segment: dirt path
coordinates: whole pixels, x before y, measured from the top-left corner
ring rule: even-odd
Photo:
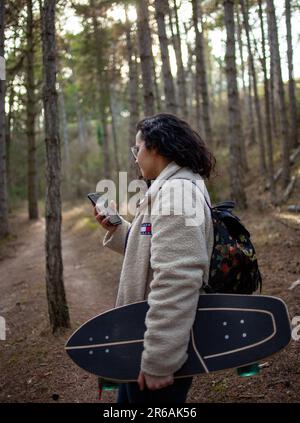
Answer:
[[[88,206],[65,207],[63,218],[63,239],[64,275],[71,320],[72,328],[54,336],[50,332],[48,321],[44,274],[44,219],[28,224],[25,212],[16,214],[12,219],[13,238],[0,247],[0,314],[7,319],[7,341],[0,341],[0,402],[98,402],[97,382],[95,377],[86,373],[73,364],[64,352],[64,345],[69,336],[78,326],[91,317],[113,306],[122,262],[122,257],[102,247],[101,241],[103,233],[89,217],[91,211]],[[267,360],[268,365],[259,376],[251,378],[240,378],[232,371],[196,377],[188,398],[188,402],[298,402],[300,398],[300,342],[293,341],[287,349]],[[240,215],[251,232],[256,247],[264,280],[263,293],[282,297],[287,303],[291,316],[300,315],[300,285],[293,290],[287,289],[300,276],[300,233],[292,229],[293,225],[300,226],[300,220],[284,220],[284,224],[277,221],[277,211],[252,211]],[[114,402],[115,393],[104,393],[103,402]]]
[[[101,246],[100,242],[102,229],[97,229],[89,218],[90,208],[75,207],[64,213],[63,240],[64,276],[72,328],[53,337],[49,330],[44,275],[44,219],[28,224],[25,212],[12,218],[13,239],[9,241],[2,253],[0,264],[1,273],[0,298],[0,314],[6,318],[7,326],[7,340],[0,343],[1,376],[0,383],[0,402],[27,401],[50,402],[59,395],[59,401],[78,402],[94,402],[98,399],[96,378],[82,371],[69,360],[64,351],[63,347],[70,334],[81,324],[88,319],[113,306],[122,259],[116,254],[112,254]],[[105,394],[107,400],[113,400],[113,395]]]

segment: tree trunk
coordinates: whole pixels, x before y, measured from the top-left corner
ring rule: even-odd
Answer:
[[[264,176],[266,173],[265,149],[264,142],[264,137],[262,117],[258,92],[257,83],[257,79],[253,56],[250,39],[250,31],[248,17],[248,3],[247,6],[247,11],[246,9],[244,0],[240,0],[240,2],[243,18],[246,35],[248,51],[249,62],[251,70],[251,74],[253,83],[254,97],[254,101],[255,107],[258,126],[259,144],[259,153],[260,173]]]
[[[6,116],[5,127],[6,149],[6,171],[8,199],[8,215],[11,211],[11,204],[9,204],[9,195],[11,184],[11,156],[12,134],[12,124],[14,116],[13,111],[13,106],[16,93],[15,90],[16,86],[15,81],[17,71],[15,70],[9,74],[6,83],[6,95],[8,98],[8,112]],[[18,47],[17,44],[18,32],[18,28],[16,25],[14,28],[13,40],[12,38],[11,42],[13,45],[13,50],[12,54],[15,58]]]
[[[60,105],[60,109],[61,123],[61,132],[63,139],[63,145],[64,157],[63,155],[64,163],[64,168],[65,172],[64,172],[67,179],[68,179],[70,167],[70,157],[69,140],[69,136],[67,118],[66,114],[64,96],[63,88],[62,86],[59,95]]]
[[[243,35],[242,26],[240,18],[240,14],[238,4],[236,6],[237,27],[237,38],[238,44],[241,63],[242,82],[243,92],[243,101],[241,101],[242,109],[244,112],[245,108],[245,102],[247,95],[245,79],[245,66],[244,62],[243,45],[243,41],[242,39]]]
[[[110,87],[109,100],[109,107],[111,116],[111,120],[112,134],[114,150],[115,162],[117,177],[118,178],[119,177],[120,167],[119,161],[118,144],[117,129],[116,114],[114,100],[114,92],[112,88],[113,87]]]
[[[290,114],[291,130],[290,139],[291,143],[291,147],[298,147],[298,140],[297,117],[297,106],[294,75],[293,56],[292,34],[291,25],[291,0],[285,0],[286,17],[287,39],[287,56],[288,60],[289,80],[289,104]]]
[[[193,50],[190,44],[191,43],[187,43],[188,53],[187,74],[187,79],[188,83],[187,85],[188,107],[188,116],[195,122],[194,124],[196,127],[200,125],[200,121],[202,123],[201,117],[200,115],[198,120],[194,112],[195,109],[193,99],[194,101],[195,92],[194,83],[195,77],[194,79],[193,69],[194,57]],[[202,124],[201,127],[202,129]]]
[[[101,120],[103,135],[103,150],[104,164],[103,168],[104,172],[104,175],[103,175],[105,179],[110,179],[111,177],[111,165],[109,149],[108,136],[107,112],[106,107],[104,100],[105,92],[104,85],[105,84],[101,83],[100,87],[100,94],[101,98],[100,103],[100,112]]]
[[[249,131],[250,134],[249,139],[249,145],[253,145],[257,143],[256,134],[256,128],[254,115],[253,106],[252,86],[252,82],[251,67],[248,59],[247,63],[248,75],[248,91],[247,100],[248,104],[249,122],[250,126]]]
[[[6,119],[5,131],[6,145],[6,163],[7,183],[8,191],[9,193],[10,184],[11,184],[10,159],[11,143],[12,139],[11,135],[11,131],[13,116],[13,103],[15,94],[13,81],[11,81],[9,92],[8,111],[8,113]]]
[[[259,12],[261,33],[262,43],[262,65],[264,77],[264,97],[265,109],[266,131],[266,140],[268,163],[268,172],[271,197],[272,204],[276,204],[276,190],[274,178],[273,148],[272,134],[271,123],[270,98],[269,84],[267,72],[266,52],[265,39],[265,35],[263,19],[262,0],[258,0],[259,6]]]
[[[289,149],[289,137],[287,113],[285,105],[285,98],[284,87],[282,77],[280,56],[277,25],[276,18],[275,9],[273,0],[267,0],[267,8],[268,26],[269,40],[271,55],[271,60],[273,60],[275,70],[278,76],[277,86],[279,102],[280,112],[280,124],[281,138],[282,150],[283,168],[282,181],[284,187],[287,186],[290,180],[290,172]]]
[[[152,72],[153,67],[151,34],[150,31],[149,23],[148,0],[140,0],[136,2],[137,12],[137,17],[138,39],[139,52],[141,63],[142,76],[143,86],[144,108],[144,112],[146,116],[153,115],[155,111],[154,102],[154,88]]]
[[[75,96],[76,112],[77,116],[78,132],[78,142],[80,147],[82,148],[85,144],[85,135],[86,137],[85,130],[85,124],[84,119],[81,108],[79,94],[77,88],[75,88]],[[71,69],[72,75],[72,81],[75,87],[76,87],[76,77],[74,68],[73,65]]]
[[[225,60],[226,64],[227,88],[228,98],[229,128],[229,170],[231,195],[237,206],[243,209],[247,208],[247,202],[243,184],[243,176],[241,166],[241,148],[240,150],[242,135],[240,108],[237,83],[236,57],[235,48],[235,35],[234,12],[234,0],[224,0],[224,15],[226,31],[227,35]]]
[[[95,5],[94,0],[90,0],[90,6],[92,14],[92,18],[94,41],[95,45],[96,57],[97,75],[99,95],[99,112],[101,120],[102,129],[103,137],[103,175],[105,179],[111,179],[111,169],[109,149],[109,143],[107,125],[107,108],[109,107],[108,100],[108,85],[104,74],[103,63],[103,53],[101,35],[99,29],[99,23],[97,17],[97,8]]]
[[[245,71],[243,51],[242,34],[242,26],[240,20],[240,16],[238,3],[236,8],[237,24],[237,35],[240,57],[241,62],[242,80],[243,94],[241,104],[241,119],[243,123],[243,118],[245,114],[246,106],[247,93],[246,89],[245,76]],[[241,151],[243,163],[246,172],[250,171],[249,170],[248,166],[246,149],[245,136],[242,139]],[[248,129],[255,126],[253,121],[252,124],[248,118]],[[249,113],[248,116],[249,119]]]
[[[158,83],[157,71],[156,71],[154,55],[153,56],[152,46],[151,49],[151,54],[152,70],[153,82],[154,86],[154,90],[155,108],[156,108],[155,112],[157,113],[162,111],[162,102],[159,84]],[[152,35],[151,37],[151,44],[152,42]]]
[[[46,163],[46,199],[45,203],[46,225],[46,279],[48,306],[51,327],[53,332],[62,327],[69,328],[70,324],[68,308],[66,300],[63,278],[63,266],[61,246],[61,207],[60,178],[61,164],[58,110],[56,84],[56,53],[55,26],[55,14],[56,0],[45,0],[42,15],[43,60],[44,74],[44,88],[43,99],[44,103],[45,125]]]
[[[246,111],[247,108],[247,135],[248,145],[252,145],[256,143],[255,126],[253,111],[252,104],[251,89],[251,85],[249,82],[248,92],[247,90],[245,80],[245,70],[243,50],[242,33],[243,35],[242,26],[240,20],[240,16],[239,9],[237,3],[237,20],[238,30],[237,32],[238,36],[239,54],[240,52],[242,74],[243,94],[242,111]],[[249,74],[249,80],[251,83],[251,77]],[[245,139],[244,142],[245,145]],[[246,150],[246,145],[245,148]]]
[[[28,198],[28,211],[29,219],[32,220],[38,219],[38,188],[37,173],[36,150],[36,134],[35,130],[36,112],[35,87],[35,80],[34,63],[35,57],[33,27],[34,27],[32,6],[32,0],[27,0],[27,45],[26,78],[27,100],[27,111],[26,109],[27,117],[26,121],[27,133],[27,142],[28,154],[27,158],[28,162],[28,176],[27,180]]]
[[[134,59],[134,52],[132,36],[130,28],[130,23],[128,19],[126,7],[125,6],[126,20],[126,38],[127,56],[129,72],[129,84],[128,88],[129,96],[129,110],[130,114],[129,119],[128,159],[129,180],[136,179],[137,177],[137,168],[131,152],[130,147],[135,145],[136,130],[136,126],[139,119],[139,113],[138,90],[138,79],[137,70]]]
[[[104,75],[99,72],[98,78],[99,76],[99,88],[100,100],[99,102],[101,123],[102,127],[103,141],[103,157],[104,161],[103,166],[103,171],[104,171],[103,175],[105,179],[111,179],[111,160],[109,148],[108,122],[107,98],[108,96],[107,90],[108,86],[108,82],[103,79]]]
[[[214,115],[215,109],[216,89],[214,77],[214,58],[210,51],[210,46],[209,42],[207,38],[204,38],[205,46],[205,50],[209,51],[209,53],[207,56],[207,79],[208,87],[210,87],[209,94],[210,102],[210,116]],[[201,21],[202,23],[202,18]]]
[[[278,121],[277,104],[275,97],[275,78],[274,65],[272,55],[270,58],[270,78],[269,82],[270,100],[270,106],[272,122],[272,134],[274,138],[278,138],[280,137],[278,125]]]
[[[169,13],[169,7],[168,0],[155,0],[155,14],[157,23],[162,63],[162,70],[164,81],[164,88],[166,107],[168,112],[175,114],[177,113],[177,104],[175,94],[175,90],[173,77],[171,71],[170,61],[168,47],[168,40],[166,32],[165,15]]]
[[[195,80],[193,71],[194,59],[194,53],[191,44],[188,40],[188,29],[186,23],[183,23],[186,41],[187,51],[188,55],[187,60],[186,73],[185,71],[186,81],[187,103],[188,116],[192,125],[199,130],[199,125],[201,121],[201,115],[197,120],[197,110],[195,110],[194,99],[197,99],[197,94],[195,97],[195,91],[194,80]]]
[[[202,101],[202,105],[203,119],[205,134],[205,142],[212,147],[213,140],[211,127],[210,114],[210,110],[208,90],[206,70],[206,64],[204,51],[203,28],[199,32],[199,11],[200,9],[197,0],[192,0],[193,18],[193,22],[196,35],[196,47],[195,51],[196,57],[196,73],[197,81],[199,85],[199,89],[197,91],[201,93]]]
[[[6,154],[5,120],[5,82],[4,75],[0,75],[0,239],[4,238],[9,234],[8,211],[7,186]],[[5,12],[4,1],[1,1],[0,6],[0,57],[3,61],[4,55],[4,36]]]
[[[193,78],[191,82],[192,84],[192,90],[195,94],[196,106],[196,117],[195,115],[196,121],[196,126],[197,130],[203,139],[205,139],[205,132],[203,115],[203,111],[201,99],[201,89],[199,73],[197,69],[198,69],[199,65],[197,65],[197,59],[196,57],[195,72],[194,74],[192,73]],[[192,54],[195,55],[195,53],[194,53],[196,49],[194,49]],[[191,107],[193,107],[193,103],[191,103]]]
[[[181,39],[178,15],[178,7],[176,1],[177,0],[173,0],[173,7],[175,20],[175,24],[176,32],[174,32],[173,24],[172,19],[172,13],[171,9],[169,14],[170,20],[170,28],[171,26],[173,44],[176,57],[177,71],[178,98],[181,115],[184,119],[188,119],[187,99],[186,80],[185,72],[182,57]]]
[[[222,58],[221,61],[219,58],[218,62],[219,68],[218,87],[218,104],[220,108],[222,105],[222,96],[224,88],[223,88],[225,84],[224,83],[224,66]]]
[[[82,148],[84,146],[85,142],[85,124],[83,116],[82,116],[80,104],[78,94],[76,91],[76,109],[78,125],[78,136],[79,144]]]
[[[84,146],[85,142],[86,134],[85,127],[85,123],[81,108],[79,95],[78,90],[76,84],[77,79],[76,76],[74,63],[72,57],[72,52],[70,48],[70,45],[66,45],[66,49],[70,56],[71,57],[69,65],[71,70],[71,74],[70,79],[71,83],[74,85],[75,89],[75,100],[76,110],[78,129],[78,143],[81,148]]]

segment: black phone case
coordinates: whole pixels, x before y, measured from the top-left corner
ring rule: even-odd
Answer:
[[[109,222],[113,225],[118,225],[122,223],[122,222],[118,214],[117,214],[110,216]],[[95,207],[97,202],[97,201],[100,196],[100,194],[94,193],[89,193],[87,196],[90,200]]]
[[[100,194],[90,193],[87,196],[90,200],[95,207],[97,202],[97,201],[100,196]]]

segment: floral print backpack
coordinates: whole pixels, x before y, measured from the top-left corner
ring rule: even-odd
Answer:
[[[253,294],[260,286],[260,293],[262,288],[262,280],[256,256],[255,249],[250,239],[250,234],[237,216],[232,213],[235,203],[232,201],[226,201],[211,207],[204,195],[205,201],[210,209],[213,223],[214,235],[214,242],[210,265],[208,284],[203,285],[204,291],[208,293]],[[192,181],[196,186],[196,182]]]
[[[205,291],[209,293],[216,292],[220,293],[243,294],[251,294],[259,288],[261,292],[262,280],[256,256],[255,249],[250,239],[250,234],[241,222],[239,218],[232,213],[235,204],[231,201],[227,201],[218,204],[214,207],[210,207],[213,223],[214,231],[214,244],[211,259],[208,284],[204,287]]]

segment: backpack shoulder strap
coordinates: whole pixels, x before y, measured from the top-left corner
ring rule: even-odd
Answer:
[[[204,198],[206,203],[210,210],[212,210],[212,208],[207,199],[204,192],[202,192],[200,188],[198,186],[195,180],[194,179],[182,178],[173,178],[176,179],[180,179],[187,180],[193,183],[199,190],[203,195]]]

